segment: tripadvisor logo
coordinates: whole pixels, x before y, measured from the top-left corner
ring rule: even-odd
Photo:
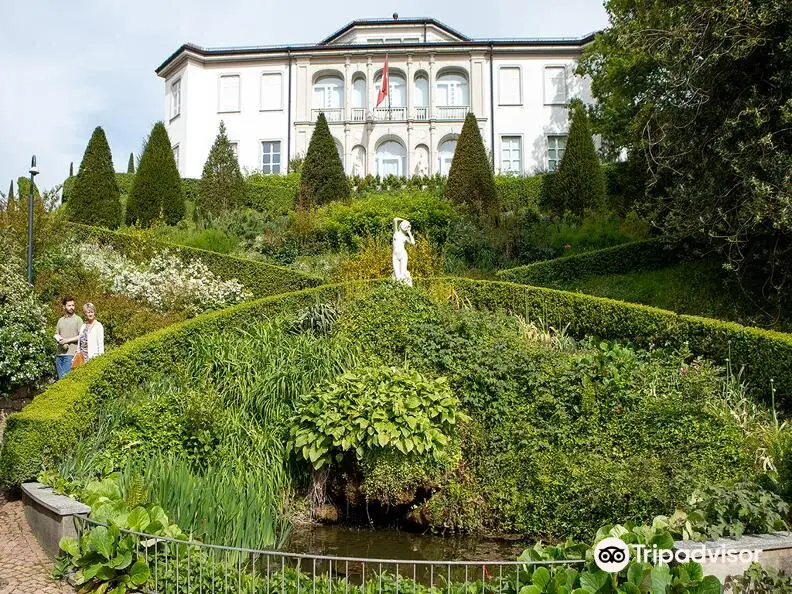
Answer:
[[[675,550],[660,548],[656,545],[632,544],[637,562],[663,565],[673,562],[677,563],[715,561],[729,563],[742,563],[759,562],[759,550],[741,549],[743,550],[728,549],[723,545],[716,547],[708,547],[703,543],[697,548],[687,549],[683,548]],[[609,573],[618,573],[627,566],[630,560],[630,550],[627,544],[619,538],[613,537],[608,537],[596,544],[594,551],[594,561],[598,568]]]
[[[598,568],[604,571],[612,573],[617,573],[626,567],[629,562],[630,555],[628,546],[621,539],[613,537],[609,537],[602,540],[595,546],[594,553],[594,560]]]

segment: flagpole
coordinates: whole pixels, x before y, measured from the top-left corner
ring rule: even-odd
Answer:
[[[390,87],[390,76],[388,75],[387,85],[388,85],[387,91],[388,103],[389,120],[392,120],[391,98]],[[386,62],[387,60],[387,52],[386,54]]]

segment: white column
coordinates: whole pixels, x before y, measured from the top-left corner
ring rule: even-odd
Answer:
[[[414,117],[413,104],[414,100],[413,97],[412,62],[412,55],[408,55],[407,58],[406,72],[407,114],[407,119],[410,120]],[[409,153],[409,146],[408,148],[408,155]]]
[[[412,174],[411,166],[412,160],[412,137],[413,123],[408,121],[407,126],[407,136],[406,140],[407,144],[406,148],[405,169],[405,177],[410,178]]]
[[[350,57],[346,55],[344,67],[344,98],[343,121],[348,121],[352,118],[350,116],[351,90],[351,82],[349,73],[350,69]]]
[[[434,70],[435,58],[434,54],[430,54],[429,59],[429,118],[434,120],[435,114],[435,79]],[[434,150],[434,147],[430,147],[430,152]]]

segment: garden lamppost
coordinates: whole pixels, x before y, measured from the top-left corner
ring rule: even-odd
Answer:
[[[31,166],[29,171],[30,175],[30,185],[28,199],[28,234],[27,257],[27,271],[28,283],[32,285],[32,271],[33,249],[33,202],[34,178],[39,172],[39,171],[36,165],[36,156],[32,155]]]

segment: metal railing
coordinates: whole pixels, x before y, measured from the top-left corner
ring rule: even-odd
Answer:
[[[436,106],[435,109],[437,119],[454,120],[464,120],[470,108],[469,106]]]
[[[343,108],[322,108],[320,109],[312,109],[313,122],[315,121],[320,113],[324,113],[326,118],[328,122],[342,122],[344,119]]]
[[[121,529],[122,534],[135,538],[135,557],[143,560],[150,567],[150,578],[142,590],[152,593],[207,593],[318,594],[399,594],[519,594],[522,587],[531,584],[530,575],[538,566],[561,565],[571,567],[583,565],[585,560],[541,561],[446,561],[355,558],[282,552],[230,547],[182,540]],[[75,516],[79,535],[94,526],[106,525],[89,519]]]
[[[400,107],[378,107],[373,109],[373,116],[375,120],[407,120],[407,108],[402,106]]]

